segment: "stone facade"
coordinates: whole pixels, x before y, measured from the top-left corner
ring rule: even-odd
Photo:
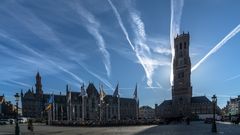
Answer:
[[[149,106],[143,106],[139,108],[139,117],[142,119],[154,119],[155,117],[155,110]]]
[[[189,54],[189,43],[190,37],[189,33],[184,33],[182,34],[177,36],[174,40],[174,44],[175,54],[173,62],[173,74],[174,76],[172,90],[172,100],[166,100],[158,106],[157,104],[156,109],[156,113],[157,117],[161,118],[174,117],[189,117],[193,115],[205,114],[212,113],[212,104],[211,102],[206,96],[192,97],[191,75],[191,62]]]
[[[224,112],[226,116],[236,116],[240,115],[240,95],[236,98],[230,98],[230,99],[227,103],[226,108],[225,106],[225,111]]]
[[[48,97],[47,95],[43,95],[42,85],[41,81],[41,77],[39,73],[39,71],[36,76],[36,82],[35,86],[36,88],[36,92],[34,92],[34,89],[28,89],[28,90],[24,95],[22,90],[21,92],[22,110],[23,116],[28,117],[37,117],[35,118],[43,117],[44,110],[44,106],[45,104],[44,100],[46,101]]]
[[[27,117],[48,119],[50,114],[50,119],[54,121],[63,120],[73,121],[94,120],[118,120],[119,117],[121,119],[119,120],[137,119],[138,115],[138,100],[134,98],[127,98],[117,97],[113,95],[102,95],[102,101],[101,99],[101,95],[93,83],[89,83],[85,91],[84,84],[79,92],[73,91],[66,85],[66,95],[59,94],[59,95],[53,94],[55,95],[49,94],[44,94],[42,88],[41,77],[39,73],[37,73],[36,78],[36,93],[33,88],[25,93],[21,92],[22,106],[23,116]],[[45,110],[47,105],[49,104],[49,100],[52,96],[53,98],[52,106],[50,112]],[[119,91],[117,86],[115,91]],[[137,91],[137,89],[134,90]]]
[[[14,105],[9,101],[7,101],[5,100],[5,96],[3,95],[1,96],[0,97],[0,118],[14,118],[16,114],[15,111],[16,109]]]
[[[173,69],[174,79],[173,81],[172,92],[173,106],[174,112],[179,113],[176,115],[189,115],[191,110],[190,111],[192,93],[191,80],[191,63],[189,55],[189,34],[183,34],[178,36],[174,39],[175,57],[174,55]]]

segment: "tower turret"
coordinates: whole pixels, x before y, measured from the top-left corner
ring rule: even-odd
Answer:
[[[37,96],[38,95],[42,95],[43,93],[42,88],[41,77],[39,73],[40,72],[37,72],[36,79],[36,85],[35,83],[36,91]]]

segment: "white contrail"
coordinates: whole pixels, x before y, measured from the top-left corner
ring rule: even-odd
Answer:
[[[232,77],[231,77],[225,80],[226,81],[228,81],[236,79],[240,77],[240,74],[237,75]]]
[[[57,50],[64,54],[67,53],[68,55],[72,53],[71,50],[63,44],[61,40],[56,34],[56,33],[48,24],[43,21],[27,8],[23,7],[20,3],[19,5],[18,2],[11,2],[11,5],[9,6],[4,7],[3,9],[13,17],[20,23],[21,23],[28,29],[41,39],[49,43],[50,46],[54,46],[56,50]]]
[[[113,90],[113,87],[110,82],[106,80],[106,79],[95,73],[88,69],[84,64],[80,62],[76,59],[72,59],[85,70],[90,74],[102,82],[109,88],[112,90]]]
[[[85,19],[83,20],[88,22],[85,22],[85,26],[89,33],[96,39],[97,43],[98,46],[100,51],[103,55],[104,59],[103,62],[105,66],[105,68],[107,72],[108,77],[110,77],[111,72],[111,68],[110,55],[106,48],[105,42],[103,36],[101,35],[99,30],[100,24],[97,19],[95,19],[94,15],[88,11],[80,5],[76,3],[76,5],[72,5],[72,6],[77,12],[80,16],[84,18]]]
[[[45,56],[39,53],[26,45],[15,39],[11,37],[5,33],[4,34],[0,32],[0,36],[1,36],[13,42],[18,45],[19,45],[24,49],[32,54],[37,56],[45,60],[51,64],[56,67],[60,70],[68,74],[81,83],[83,82],[81,78],[77,77],[77,75],[76,75],[70,71],[56,63]],[[18,58],[21,59],[21,58],[22,57]],[[13,53],[12,55],[14,55]]]
[[[136,47],[135,52],[137,57],[139,61],[143,67],[147,78],[147,84],[148,86],[152,86],[152,77],[154,70],[155,66],[152,64],[152,60],[149,55],[150,55],[150,49],[146,43],[146,37],[144,24],[141,19],[139,15],[135,12],[133,11],[132,10],[130,14],[134,24],[135,24],[134,31],[136,35],[136,37],[135,41]]]
[[[171,67],[170,80],[170,84],[173,85],[173,78],[174,80],[173,71],[173,62],[175,54],[174,45],[174,39],[176,36],[176,35],[180,33],[180,23],[181,19],[182,11],[184,4],[184,0],[171,0],[171,13],[170,30],[170,42],[172,53],[172,62]]]
[[[130,39],[129,38],[128,32],[127,32],[125,27],[124,26],[120,15],[118,11],[114,5],[113,4],[111,0],[108,0],[109,3],[114,12],[115,15],[122,30],[126,38],[132,49],[133,50],[135,50],[135,48]]]
[[[110,82],[109,82],[105,79],[97,74],[91,71],[87,68],[85,66],[81,65],[86,71],[95,77],[99,80],[101,81],[109,88],[113,91],[114,89]]]
[[[28,87],[32,87],[32,86],[26,83],[21,82],[13,80],[7,80],[8,83],[14,83],[14,84],[26,87],[30,88]]]
[[[152,76],[156,67],[155,63],[156,63],[154,59],[151,58],[151,56],[150,49],[146,43],[146,38],[145,27],[143,22],[140,17],[141,16],[137,14],[136,11],[132,10],[130,11],[131,19],[133,20],[133,24],[136,26],[133,26],[136,37],[135,42],[136,45],[135,50],[136,55],[139,61],[143,67],[147,78],[147,84],[148,86],[152,86]]]
[[[124,25],[123,24],[121,17],[117,9],[111,1],[112,0],[108,0],[109,3],[114,12],[114,13],[123,32],[128,42],[135,54],[138,60],[142,66],[145,72],[147,80],[147,85],[150,86],[152,85],[152,77],[155,67],[156,67],[155,63],[156,63],[150,56],[150,49],[146,43],[146,36],[144,24],[140,17],[135,9],[131,8],[130,9],[130,16],[133,22],[132,27],[133,25],[134,32],[136,36],[135,41],[135,48],[134,46],[129,38],[129,36]]]
[[[229,40],[239,32],[240,32],[240,24],[236,27],[226,36],[213,48],[196,64],[193,66],[191,70],[192,72],[196,69],[206,60],[207,60],[207,58],[216,52]]]

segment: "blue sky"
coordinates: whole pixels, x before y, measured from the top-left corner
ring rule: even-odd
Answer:
[[[179,33],[185,32],[189,32],[191,37],[190,44],[190,52],[193,70],[192,77],[193,95],[198,96],[205,95],[209,98],[215,93],[218,97],[218,102],[221,107],[225,105],[227,100],[240,94],[239,84],[240,78],[240,65],[237,59],[240,57],[239,51],[240,34],[238,34],[240,30],[240,15],[239,0],[203,0],[199,1],[187,0],[144,0],[78,0],[72,1],[60,0],[56,1],[42,0],[1,0],[0,9],[0,63],[1,67],[0,72],[0,94],[4,94],[8,100],[13,100],[13,95],[21,89],[26,90],[34,85],[36,72],[39,71],[42,76],[43,88],[45,93],[53,93],[65,92],[65,85],[69,83],[74,91],[80,91],[80,87],[81,83],[94,82],[95,86],[99,88],[99,84],[103,84],[106,93],[111,94],[119,81],[121,97],[133,97],[133,92],[137,82],[138,85],[140,105],[147,105],[154,106],[155,103],[160,103],[165,99],[171,99],[171,71],[172,51],[171,44],[174,36]]]

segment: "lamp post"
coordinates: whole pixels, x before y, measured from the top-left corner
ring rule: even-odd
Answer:
[[[16,124],[15,131],[15,135],[19,135],[20,133],[20,129],[18,123],[18,102],[20,97],[18,93],[17,93],[14,95],[16,99]]]
[[[109,114],[108,112],[110,111],[108,110],[109,108],[109,104],[107,102],[106,107],[106,119],[107,123],[108,121],[109,116],[108,118]]]
[[[213,107],[213,117],[212,128],[212,132],[216,132],[215,133],[217,132],[216,121],[215,117],[216,109],[217,98],[216,95],[213,95],[212,99]]]

